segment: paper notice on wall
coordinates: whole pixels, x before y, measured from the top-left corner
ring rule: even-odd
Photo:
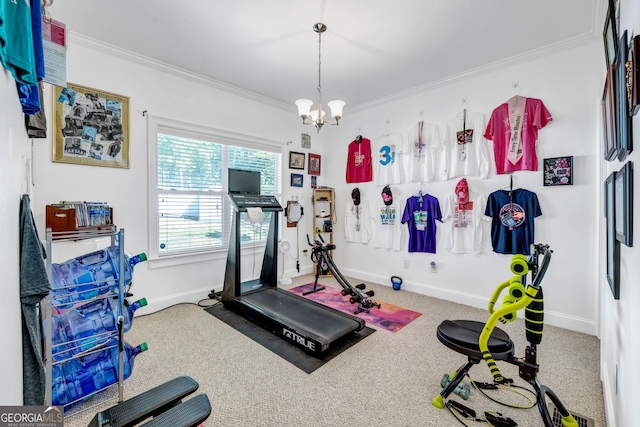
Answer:
[[[67,86],[66,73],[66,26],[62,23],[51,19],[47,20],[43,19],[42,27],[43,37],[43,44],[45,68],[46,75],[43,80],[48,83],[63,87]]]

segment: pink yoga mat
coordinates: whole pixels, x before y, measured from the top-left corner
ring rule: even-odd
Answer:
[[[421,315],[420,313],[380,301],[373,298],[372,299],[381,304],[381,308],[371,308],[370,313],[362,312],[356,315],[364,320],[371,325],[394,332],[398,331]],[[324,290],[303,296],[319,303],[347,313],[354,314],[358,304],[349,304],[349,296],[342,296],[340,289],[326,286]],[[311,283],[289,289],[289,291],[302,296],[303,293],[313,289],[313,283]],[[325,286],[319,284],[318,287]]]

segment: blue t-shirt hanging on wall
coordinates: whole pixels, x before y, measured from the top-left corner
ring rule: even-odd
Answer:
[[[542,215],[541,210],[536,193],[523,189],[516,189],[510,192],[505,190],[495,191],[489,195],[484,215],[492,217],[491,238],[494,252],[508,254],[520,254],[529,255],[530,245],[535,243],[534,236],[534,218]]]
[[[407,200],[401,223],[408,223],[409,237],[408,252],[421,252],[436,253],[436,220],[442,222],[442,217],[439,203],[437,198],[427,194],[420,195],[411,197]]]

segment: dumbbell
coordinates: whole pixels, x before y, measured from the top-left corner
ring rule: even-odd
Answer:
[[[465,400],[468,400],[471,390],[469,384],[461,383],[454,389],[454,393],[457,394]],[[444,374],[444,376],[442,377],[440,385],[443,388],[447,387],[451,380],[448,374]]]

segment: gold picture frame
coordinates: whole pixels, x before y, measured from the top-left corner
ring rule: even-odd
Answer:
[[[53,140],[52,162],[123,168],[129,168],[129,97],[74,84],[68,83],[66,88],[54,86],[53,101],[54,120],[53,125]]]

